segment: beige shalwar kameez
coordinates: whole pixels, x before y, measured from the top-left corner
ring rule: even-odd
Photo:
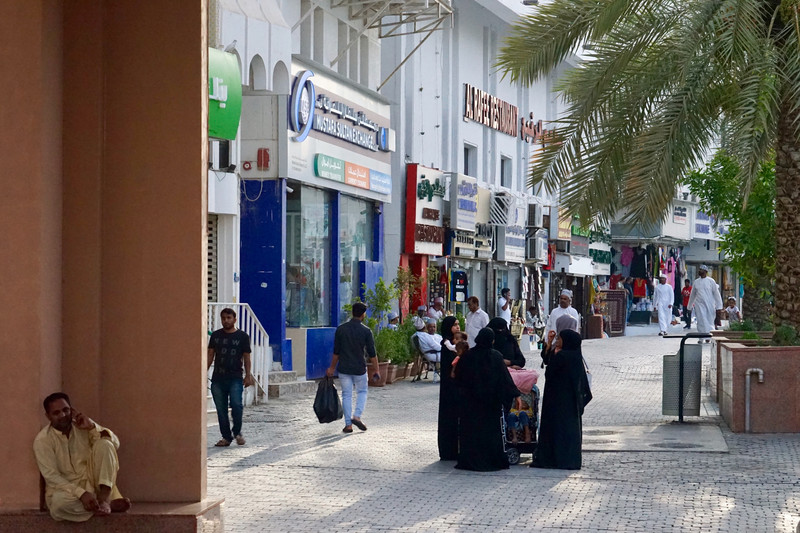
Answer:
[[[95,427],[89,430],[79,429],[74,423],[68,437],[58,430],[49,425],[42,429],[34,440],[33,448],[39,468],[46,482],[46,503],[54,520],[85,521],[93,516],[93,511],[87,511],[80,500],[81,495],[87,491],[97,495],[99,484],[111,487],[111,500],[122,498],[116,484],[117,473],[119,466],[117,454],[119,440],[113,432],[95,423]],[[103,431],[108,432],[108,437],[100,437]]]

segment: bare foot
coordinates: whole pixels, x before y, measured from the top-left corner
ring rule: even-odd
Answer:
[[[119,498],[111,501],[109,505],[111,512],[116,513],[120,513],[127,512],[131,507],[131,502],[129,498]]]
[[[94,513],[95,516],[107,516],[111,513],[111,509],[110,504],[106,501],[98,501],[98,509]]]

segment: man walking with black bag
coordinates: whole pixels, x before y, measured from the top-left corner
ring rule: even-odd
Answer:
[[[326,373],[327,377],[333,377],[338,365],[339,377],[342,389],[342,404],[345,420],[344,433],[353,433],[353,424],[364,432],[368,427],[361,421],[361,415],[366,405],[368,388],[368,381],[366,369],[366,359],[370,361],[372,368],[373,379],[377,381],[380,377],[372,332],[363,322],[366,311],[366,305],[360,302],[353,303],[351,320],[339,326],[335,332],[333,354],[331,364]],[[357,393],[356,407],[354,413],[352,409],[352,393],[354,385]]]

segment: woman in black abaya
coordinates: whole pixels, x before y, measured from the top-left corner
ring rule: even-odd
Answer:
[[[487,327],[493,330],[495,337],[493,346],[495,350],[501,353],[505,364],[510,367],[521,368],[525,368],[525,359],[522,353],[517,340],[511,333],[508,327],[508,323],[502,317],[495,317],[488,322]]]
[[[461,393],[459,429],[459,450],[456,468],[477,471],[493,471],[510,468],[504,448],[504,437],[501,430],[502,426],[503,406],[508,407],[520,391],[516,388],[500,353],[493,349],[494,334],[490,328],[482,328],[475,339],[476,345],[461,357],[455,371],[456,375],[455,379]]]
[[[545,374],[546,378],[541,411],[538,445],[532,467],[576,470],[581,468],[582,416],[585,407],[592,398],[587,379],[581,351],[581,334],[565,328],[559,334],[555,352],[550,358]]]
[[[440,393],[438,419],[438,445],[440,460],[456,460],[458,452],[458,422],[459,418],[458,397],[458,390],[454,380],[451,376],[452,366],[456,353],[448,348],[444,341],[448,341],[452,346],[455,332],[460,331],[460,324],[454,316],[448,316],[443,319],[441,327],[442,342],[441,347]]]

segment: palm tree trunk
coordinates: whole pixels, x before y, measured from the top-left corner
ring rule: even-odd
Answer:
[[[745,285],[742,301],[742,314],[744,318],[753,322],[757,329],[771,329],[771,319],[772,309],[770,301],[760,296],[770,286],[766,283],[760,283],[758,287]]]
[[[788,102],[783,102],[778,127],[778,136],[776,150],[776,196],[775,217],[776,257],[775,290],[774,294],[775,306],[774,322],[776,326],[785,325],[800,328],[800,144],[794,133],[794,124],[800,117],[800,113],[791,112]]]

